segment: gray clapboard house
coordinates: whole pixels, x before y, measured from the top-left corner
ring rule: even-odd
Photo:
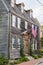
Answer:
[[[20,56],[20,44],[25,42],[22,42],[25,40],[25,36],[27,36],[26,40],[27,40],[28,37],[29,39],[28,41],[25,41],[29,43],[28,46],[30,44],[29,40],[30,40],[32,27],[32,24],[36,25],[38,28],[38,34],[39,32],[39,25],[35,22],[28,17],[30,16],[28,16],[26,11],[24,10],[25,11],[22,10],[21,12],[21,7],[23,10],[24,5],[22,4],[20,4],[20,8],[16,3],[16,0],[12,1],[14,0],[0,0],[0,54],[4,55],[2,56],[12,59],[21,57]],[[28,50],[26,46],[27,52],[25,53],[28,53]],[[24,50],[25,48],[25,43],[24,45]],[[39,37],[38,36],[38,41],[39,41]],[[26,30],[26,34],[24,34],[25,32]],[[26,22],[26,23],[25,24],[25,22]],[[27,24],[29,25],[26,25]],[[29,35],[30,36],[28,36],[28,35]],[[29,47],[29,49],[30,49],[30,48]],[[39,43],[39,42],[38,42],[38,43]]]

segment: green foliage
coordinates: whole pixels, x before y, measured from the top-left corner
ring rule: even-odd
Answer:
[[[24,57],[25,55],[24,49],[24,45],[22,43],[20,46],[20,53],[21,57]]]
[[[41,44],[43,47],[43,36],[41,39]]]
[[[30,60],[26,57],[21,57],[20,59],[14,60],[14,64],[19,64],[23,62],[29,61]]]
[[[39,55],[42,56],[43,56],[43,50],[39,50]]]
[[[29,61],[30,60],[26,57],[22,57],[21,60],[23,62]]]
[[[34,59],[38,59],[39,58],[38,55],[34,54],[32,54],[32,57],[34,57]]]
[[[7,65],[8,63],[8,59],[7,59],[0,55],[0,65]]]

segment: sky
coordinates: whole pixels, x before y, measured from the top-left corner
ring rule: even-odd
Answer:
[[[26,11],[27,10],[32,9],[33,10],[33,14],[34,18],[37,18],[42,26],[43,24],[43,6],[36,0],[18,0],[15,2],[19,3],[24,2],[25,6]],[[43,0],[39,0],[42,4],[43,4]]]

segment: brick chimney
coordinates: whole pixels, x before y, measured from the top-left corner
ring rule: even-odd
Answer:
[[[16,5],[21,12],[23,13],[24,9],[24,5],[25,6],[23,2],[22,3],[16,4]]]
[[[33,17],[33,10],[31,9],[29,10],[25,10],[25,11],[30,18]]]

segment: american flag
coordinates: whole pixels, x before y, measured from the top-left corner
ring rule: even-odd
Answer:
[[[37,27],[38,26],[32,25],[32,34],[35,38],[37,34]]]

